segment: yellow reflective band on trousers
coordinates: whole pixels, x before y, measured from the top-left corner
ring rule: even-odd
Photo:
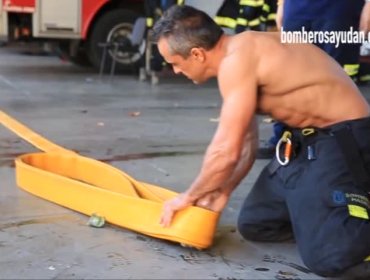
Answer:
[[[361,82],[365,82],[370,81],[370,74],[365,74],[367,75],[363,75],[359,77],[359,79]]]
[[[122,171],[102,162],[78,154],[55,144],[34,132],[5,113],[0,111],[0,123],[28,142],[45,152],[25,154],[15,158],[16,174],[16,180],[19,187],[37,196],[90,216],[95,213],[104,217],[107,222],[150,236],[180,243],[201,249],[211,246],[220,213],[193,206],[178,212],[175,216],[170,227],[166,228],[160,226],[159,222],[164,200],[175,197],[177,193],[161,187],[138,181]]]
[[[359,70],[359,64],[344,64],[343,67],[346,73],[350,76],[354,76],[358,74]]]
[[[153,26],[153,18],[149,17],[147,18],[146,19],[146,26],[149,28]]]
[[[239,5],[245,6],[258,7],[263,6],[264,4],[264,0],[240,0],[239,3]]]
[[[276,20],[276,13],[272,13],[268,15],[267,20]]]
[[[271,9],[270,5],[269,5],[265,3],[263,6],[263,9],[261,9],[265,12],[269,13]]]
[[[244,27],[248,26],[248,21],[244,18],[237,18],[236,23],[237,21],[237,24],[241,26],[246,26]]]
[[[259,18],[248,21],[246,19],[242,18],[237,18],[237,21],[236,21],[238,25],[243,26],[248,26],[252,27],[257,26],[260,24],[261,24],[261,20]]]
[[[257,25],[261,24],[261,22],[259,18],[252,20],[249,21],[248,26],[254,27],[255,26],[259,26]]]
[[[215,16],[214,21],[220,26],[222,26],[230,28],[235,28],[237,24],[237,21],[235,19],[228,17]]]

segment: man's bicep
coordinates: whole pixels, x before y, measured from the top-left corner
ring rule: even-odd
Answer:
[[[223,105],[221,110],[219,127],[215,136],[215,141],[220,141],[229,146],[229,149],[234,149],[236,153],[240,153],[241,150],[244,144],[244,140],[255,114],[256,106],[256,90],[253,84],[249,87],[244,87],[236,88],[236,87],[225,95]]]

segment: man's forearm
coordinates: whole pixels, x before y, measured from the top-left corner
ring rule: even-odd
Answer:
[[[222,192],[228,195],[230,195],[232,192],[249,172],[252,167],[255,160],[258,143],[258,137],[257,133],[253,134],[247,135],[245,145],[239,162],[230,178],[225,182],[224,186],[222,186]]]
[[[190,187],[185,193],[188,198],[191,202],[194,202],[208,193],[219,189],[223,186],[225,182],[229,180],[229,179],[235,171],[237,167],[237,162],[230,158],[225,154],[221,151],[214,151],[211,146],[206,155],[202,165],[201,171]]]
[[[221,152],[213,152],[211,146],[207,153],[199,175],[187,191],[185,192],[189,199],[193,202],[210,192],[218,190],[226,194],[230,194],[245,176],[249,171],[253,164],[255,159],[255,153],[257,148],[258,132],[256,122],[253,120],[246,136],[245,137],[243,148],[238,160],[236,161]]]

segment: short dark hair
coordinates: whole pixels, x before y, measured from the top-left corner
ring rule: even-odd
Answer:
[[[174,5],[166,11],[162,17],[157,21],[153,28],[153,35],[152,39],[157,42],[163,37],[167,39],[169,43],[171,52],[174,54],[178,54],[185,58],[189,56],[191,49],[195,47],[200,47],[209,50],[215,46],[223,33],[222,28],[217,25],[212,18],[202,11],[190,6],[182,5],[183,6]]]

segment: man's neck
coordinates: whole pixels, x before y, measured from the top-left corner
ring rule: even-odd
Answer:
[[[215,77],[217,76],[220,65],[227,51],[227,47],[230,37],[231,36],[226,35],[222,35],[217,43],[214,48],[213,48],[207,52],[208,62],[207,68],[210,76]]]

